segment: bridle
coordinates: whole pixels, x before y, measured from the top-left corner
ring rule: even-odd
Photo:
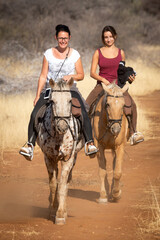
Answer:
[[[122,98],[120,97],[124,98],[124,96],[120,96],[108,94],[106,93],[104,97],[105,106],[105,110],[107,118],[107,124],[104,134],[103,133],[102,137],[98,138],[97,137],[95,133],[95,128],[93,127],[94,135],[97,141],[101,141],[106,134],[107,130],[111,130],[109,129],[111,128],[113,124],[118,123],[120,126],[120,128],[122,124],[122,120],[123,114],[122,114],[120,119],[113,119],[109,118],[109,115],[107,109],[108,104],[107,102],[107,98],[109,97],[118,98]],[[94,126],[94,116],[93,117],[93,126]],[[96,110],[96,105],[95,108]]]
[[[69,120],[71,119],[72,115],[71,109],[72,105],[72,102],[71,104],[70,111],[68,116],[59,116],[55,113],[53,111],[53,105],[55,104],[51,99],[51,97],[48,102],[48,106],[50,106],[51,110],[52,118],[55,123],[55,119],[56,120],[56,124],[54,124],[54,126],[59,123],[59,121],[63,120],[64,121],[65,121],[68,126],[69,129],[72,135],[73,139],[75,138],[75,137],[71,128],[70,129]],[[52,88],[51,92],[53,93],[54,92],[60,92],[58,93],[66,92],[70,92],[70,90],[61,90],[63,89],[57,90],[53,90]],[[44,121],[43,122],[44,126],[47,132],[50,136],[54,138],[55,137],[55,133],[53,137],[51,134],[51,132],[50,134],[46,127]],[[45,113],[44,117],[45,119],[45,115],[46,115]]]
[[[72,101],[71,104],[70,111],[68,116],[61,116],[55,115],[53,111],[53,107],[52,107],[54,103],[50,98],[48,105],[49,107],[50,105],[51,110],[52,118],[55,123],[55,119],[56,121],[56,123],[54,125],[54,135],[51,134],[45,125],[45,121],[44,121],[46,114],[46,112],[43,119],[43,124],[46,131],[50,137],[55,138],[56,133],[55,126],[55,125],[59,123],[58,122],[62,120],[65,121],[72,136],[73,140],[73,142],[77,142],[78,140],[78,138],[76,132],[76,128],[75,121],[72,115]],[[69,123],[72,117],[73,121],[74,131],[74,133],[70,126]],[[52,88],[52,92],[70,92],[70,90],[53,90]],[[65,161],[68,161],[70,158],[72,154],[74,146],[74,144],[73,144],[71,153],[70,154],[70,155],[67,160],[63,160]]]
[[[109,118],[109,115],[107,109],[108,105],[107,100],[108,97],[119,98],[124,98],[124,96],[117,96],[116,94],[116,96],[108,94],[106,94],[104,100],[105,104],[105,108],[107,119],[107,129],[110,129],[111,128],[113,124],[118,123],[120,126],[120,128],[122,124],[122,120],[123,114],[122,114],[120,119],[113,119]]]

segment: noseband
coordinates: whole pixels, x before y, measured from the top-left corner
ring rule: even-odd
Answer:
[[[107,128],[110,129],[111,128],[113,124],[118,123],[120,126],[121,128],[123,114],[122,114],[120,119],[113,119],[109,118],[109,115],[107,109],[107,104],[108,106],[107,99],[108,97],[119,98],[124,97],[122,96],[116,96],[108,94],[107,93],[104,99],[105,103],[105,107],[107,118]]]

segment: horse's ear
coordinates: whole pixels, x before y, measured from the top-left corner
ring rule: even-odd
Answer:
[[[129,89],[129,82],[125,82],[127,83],[123,86],[122,91],[123,93]]]
[[[103,82],[102,84],[103,88],[109,95],[111,92],[111,84],[105,85]]]
[[[51,80],[50,78],[49,83],[52,89],[54,87],[55,83],[55,82],[52,78]]]
[[[68,82],[67,84],[70,86],[72,86],[72,85],[74,81],[73,77],[71,77],[71,78]]]

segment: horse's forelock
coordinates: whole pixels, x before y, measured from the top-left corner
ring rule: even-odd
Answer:
[[[116,96],[122,96],[123,94],[121,89],[117,84],[113,83],[109,85],[110,90],[111,90],[113,95]]]
[[[67,83],[68,82],[64,81],[62,78],[58,80],[57,85],[60,89],[65,87],[66,85],[67,87]]]

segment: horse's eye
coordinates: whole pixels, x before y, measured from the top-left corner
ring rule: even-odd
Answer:
[[[110,104],[106,103],[106,107],[109,107],[109,105]]]

